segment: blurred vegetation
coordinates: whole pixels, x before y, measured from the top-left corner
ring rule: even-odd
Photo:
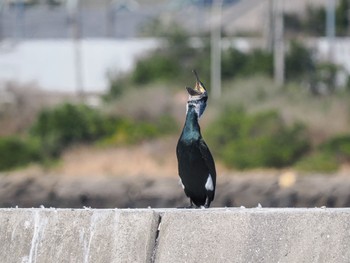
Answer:
[[[41,111],[37,119],[32,126],[27,137],[23,138],[13,136],[0,138],[0,170],[7,170],[33,162],[46,162],[60,157],[63,151],[74,145],[83,143],[86,144],[96,143],[99,145],[109,145],[130,144],[165,135],[177,130],[177,124],[173,117],[165,115],[161,117],[154,122],[145,121],[141,122],[136,122],[124,116],[111,116],[104,114],[99,110],[84,105],[76,104],[66,103],[52,108]]]
[[[291,41],[289,51],[286,56],[285,66],[286,68],[286,79],[289,81],[299,81],[307,79],[309,75],[315,74],[316,63],[313,58],[310,50],[309,50],[300,43],[296,41]]]
[[[141,60],[136,64],[136,68],[132,75],[132,81],[137,84],[146,84],[153,81],[158,80],[164,80],[171,79],[175,79],[180,70],[180,63],[176,62],[175,58],[169,57],[168,55],[158,54],[154,54],[154,56]]]
[[[172,25],[171,28],[159,28],[157,35],[161,35],[163,39],[163,46],[138,61],[134,70],[131,74],[132,81],[137,84],[146,84],[152,81],[167,80],[167,81],[172,80],[179,79],[179,76],[186,76],[189,69],[196,69],[200,72],[203,72],[203,77],[208,75],[210,69],[209,67],[210,63],[208,53],[209,55],[209,45],[204,39],[202,44],[195,47],[191,41],[191,39],[184,29],[177,25]],[[203,79],[206,83],[209,79]]]
[[[282,89],[276,86],[271,79],[273,72],[273,57],[271,53],[261,49],[244,52],[232,47],[223,51],[222,62],[223,98],[218,102],[212,101],[209,106],[213,106],[204,130],[204,135],[216,158],[222,160],[227,166],[242,169],[261,167],[277,167],[294,166],[298,169],[308,171],[334,171],[343,163],[350,162],[350,135],[338,135],[338,131],[329,124],[338,121],[345,122],[349,120],[350,110],[348,103],[350,96],[349,90],[337,91],[335,80],[340,67],[316,61],[311,51],[300,42],[294,41],[289,44],[286,56],[286,73],[287,85]],[[105,96],[104,111],[84,105],[67,103],[41,111],[26,137],[0,137],[0,170],[9,169],[32,162],[44,162],[48,159],[58,158],[66,148],[76,144],[96,144],[101,146],[131,144],[179,131],[173,107],[179,107],[174,101],[175,90],[182,83],[193,83],[194,79],[191,70],[196,69],[199,73],[203,83],[210,83],[210,45],[207,36],[191,39],[180,27],[175,26],[170,29],[157,25],[159,31],[164,40],[162,47],[139,59],[134,70],[128,74],[111,79],[110,91]],[[304,21],[292,16],[286,17],[295,28],[301,26],[306,30],[322,30],[312,25],[324,16],[324,10],[308,8],[309,15]],[[338,6],[337,12],[343,8]]]
[[[302,34],[312,36],[325,36],[326,32],[326,9],[323,7],[308,6],[305,14],[301,16],[298,14],[284,14],[285,24],[287,32],[294,34]],[[348,0],[339,0],[336,9],[335,18],[336,36],[347,36],[349,32],[350,23],[349,22],[349,17],[348,13],[350,8],[350,4]]]
[[[230,48],[223,52],[222,59],[222,76],[223,80],[238,77],[244,76],[248,76],[254,74],[262,74],[272,76],[273,72],[273,58],[271,53],[258,49],[254,50],[250,53],[244,53],[234,48]]]
[[[296,164],[296,168],[300,170],[307,171],[313,171],[332,172],[337,170],[340,164],[345,163],[349,163],[350,159],[350,135],[346,134],[347,135],[339,135],[331,138],[322,143],[310,154],[304,158]]]
[[[42,156],[41,157],[40,147],[38,141],[30,138],[29,139],[25,139],[18,136],[12,136],[8,137],[0,137],[0,171],[3,170],[13,169],[14,168],[23,166],[31,162],[35,162],[40,160]]]
[[[301,124],[295,124],[291,127],[287,127],[276,111],[267,111],[249,115],[242,109],[232,108],[225,110],[225,115],[222,115],[209,126],[206,131],[206,136],[216,156],[220,157],[226,165],[242,169],[260,167],[282,167],[290,165],[294,163],[304,154],[309,150],[309,144],[305,129]]]
[[[295,164],[295,168],[298,170],[306,172],[334,172],[338,169],[339,165],[339,164],[333,154],[326,153],[322,152],[313,152],[308,155],[304,156],[300,161]]]
[[[295,35],[296,34],[306,34],[312,36],[324,36],[326,31],[325,27],[326,13],[325,8],[321,7],[308,6],[306,10],[306,14],[301,17],[299,14],[288,13],[284,14],[284,20],[285,26],[287,33]]]
[[[270,112],[278,112],[278,117],[283,124],[289,129],[300,126],[298,131],[306,141],[309,146],[307,150],[303,152],[295,159],[291,159],[292,163],[285,166],[294,166],[300,170],[329,172],[337,169],[343,164],[349,163],[349,159],[345,158],[343,154],[344,150],[339,155],[339,148],[333,147],[326,151],[322,145],[336,139],[336,145],[346,145],[345,139],[338,139],[344,137],[350,129],[350,107],[348,102],[350,98],[350,92],[335,90],[334,93],[326,96],[314,96],[305,89],[301,88],[297,83],[290,83],[282,89],[274,84],[272,80],[268,78],[260,76],[260,77],[223,82],[224,95],[219,104],[213,105],[209,104],[211,114],[216,114],[210,120],[207,128],[203,129],[205,138],[213,151],[215,152],[217,147],[215,141],[212,145],[211,138],[216,136],[212,130],[220,126],[215,122],[222,118],[229,119],[229,115],[232,115],[232,105],[239,105],[245,116],[252,118],[258,114],[267,114]],[[223,129],[218,129],[218,131],[226,129],[227,136],[233,136],[234,131],[228,120]],[[255,142],[250,146],[255,152],[260,148],[259,143]],[[224,153],[221,149],[216,155],[221,158]],[[231,119],[231,124],[236,123]],[[256,140],[252,135],[251,140]],[[235,165],[231,161],[231,167]],[[238,149],[236,155],[240,154]],[[291,138],[296,134],[291,134]],[[267,156],[271,153],[266,152]],[[338,135],[345,133],[345,135]],[[288,143],[286,143],[288,150]]]
[[[141,141],[146,139],[150,139],[170,134],[177,130],[177,126],[176,122],[172,116],[168,115],[163,115],[156,121],[152,123],[145,121],[134,121],[130,119],[125,118],[121,118],[116,121],[115,130],[111,135],[103,138],[99,143],[101,145],[112,145],[129,144],[133,144]]]
[[[176,25],[165,28],[158,25],[154,34],[159,35],[164,39],[162,46],[156,50],[139,59],[136,63],[135,69],[131,73],[111,79],[111,83],[109,92],[105,97],[106,101],[110,101],[121,96],[123,92],[131,87],[142,88],[152,83],[161,81],[165,83],[176,82],[182,82],[186,83],[191,82],[193,77],[191,73],[191,69],[196,69],[199,73],[203,83],[210,83],[210,44],[208,36],[200,36],[195,39],[190,37],[185,30]],[[318,62],[313,55],[312,51],[300,42],[294,39],[287,47],[285,62],[285,68],[286,80],[290,82],[297,82],[309,87],[310,92],[315,95],[323,93],[332,93],[336,85],[336,76],[341,68],[329,63]],[[273,76],[273,53],[262,49],[255,49],[248,52],[242,52],[234,47],[230,47],[222,51],[222,81],[238,78],[257,75]],[[210,85],[207,86],[210,92]]]
[[[76,105],[67,103],[51,109],[44,109],[39,115],[31,130],[31,134],[40,140],[45,155],[52,157],[58,157],[64,149],[73,144],[80,143],[90,143],[102,137],[113,133],[115,124],[113,119],[102,116],[101,113],[96,110],[85,105]]]
[[[319,150],[327,154],[331,154],[331,155],[335,156],[336,159],[341,162],[349,162],[350,160],[350,134],[345,134],[347,135],[341,135],[331,138],[323,143],[319,146]]]
[[[173,81],[182,82],[189,81],[190,79],[183,76],[189,76],[188,72],[195,68],[200,73],[204,82],[208,83],[209,69],[210,62],[208,56],[209,48],[208,44],[195,48],[190,44],[190,38],[187,34],[184,29],[176,25],[173,25],[170,30],[161,26],[157,26],[157,33],[154,34],[163,37],[163,46],[148,54],[136,62],[135,69],[129,74],[121,77],[119,76],[111,80],[110,92],[105,97],[106,101],[110,101],[122,95],[123,91],[133,86],[137,88],[143,88],[149,83],[162,81],[167,82]]]

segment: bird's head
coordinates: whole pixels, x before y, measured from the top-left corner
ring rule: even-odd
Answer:
[[[189,98],[187,104],[187,113],[189,109],[189,108],[193,107],[198,116],[198,118],[202,115],[206,107],[208,97],[207,92],[202,82],[200,81],[196,71],[194,69],[193,72],[196,78],[195,88],[187,87],[186,88],[189,94]]]

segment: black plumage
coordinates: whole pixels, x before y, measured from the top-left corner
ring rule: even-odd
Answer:
[[[178,162],[178,170],[185,193],[190,199],[190,207],[209,207],[215,196],[216,174],[215,163],[208,147],[202,137],[198,120],[206,107],[207,97],[207,93],[202,83],[201,83],[196,74],[197,80],[195,89],[187,88],[190,96],[187,105],[187,111],[185,124],[177,145],[176,151]]]

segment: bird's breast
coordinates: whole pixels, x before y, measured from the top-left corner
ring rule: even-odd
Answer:
[[[199,164],[203,162],[203,159],[200,150],[198,146],[198,141],[196,140],[180,140],[178,144],[177,157],[178,157],[179,165],[182,166],[187,166],[188,169],[191,170]]]

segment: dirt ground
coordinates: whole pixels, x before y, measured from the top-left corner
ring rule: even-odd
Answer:
[[[103,148],[82,146],[72,149],[65,153],[60,164],[53,168],[47,169],[34,165],[26,169],[0,174],[0,207],[38,207],[42,205],[46,207],[63,207],[80,208],[85,207],[102,208],[146,208],[175,207],[188,205],[188,201],[181,188],[177,174],[177,163],[175,153],[176,137],[169,137],[165,139],[146,142],[130,147]],[[229,170],[217,162],[217,185],[216,196],[212,206],[216,207],[235,206],[255,207],[260,204],[264,207],[345,207],[350,206],[350,169],[344,168],[334,175],[311,174],[301,174],[291,170],[259,170],[242,172]]]

